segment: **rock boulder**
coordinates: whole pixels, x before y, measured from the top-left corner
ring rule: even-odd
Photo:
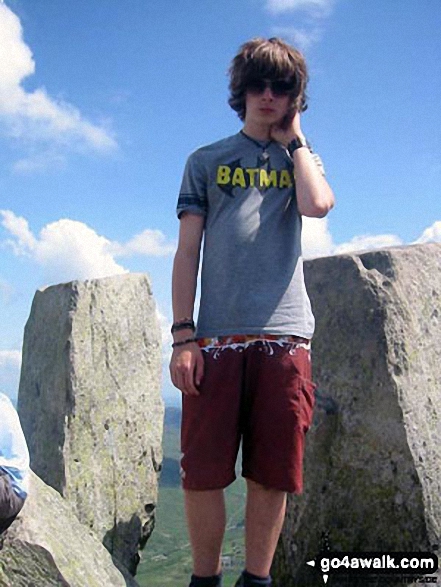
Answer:
[[[314,378],[318,385],[316,409],[313,424],[307,435],[305,459],[305,487],[303,495],[289,497],[285,524],[273,566],[276,587],[318,587],[324,584],[321,574],[305,563],[317,555],[328,543],[332,551],[427,551],[439,553],[441,532],[441,243],[387,249],[356,255],[344,255],[313,260],[305,264],[306,282],[318,323],[312,349]],[[328,583],[332,587],[349,584],[331,574]],[[355,579],[349,582],[354,587],[358,585]]]
[[[162,460],[163,405],[160,387],[161,359],[161,337],[149,281],[146,275],[130,274],[83,282],[75,282],[49,287],[36,293],[24,334],[23,359],[18,400],[18,410],[30,451],[32,468],[43,481],[55,489],[71,503],[80,521],[93,530],[116,560],[134,574],[139,559],[138,550],[143,547],[153,528],[158,485],[158,475]]]
[[[137,587],[135,580],[127,573],[125,577],[114,565],[111,556],[92,531],[80,523],[69,504],[55,491],[43,483],[36,475],[31,474],[30,493],[22,511],[10,527],[0,538],[0,587]]]

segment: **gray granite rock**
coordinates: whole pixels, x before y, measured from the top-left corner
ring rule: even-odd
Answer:
[[[290,496],[285,524],[273,566],[276,587],[317,587],[324,584],[321,574],[304,563],[316,556],[328,541],[332,551],[440,551],[441,534],[441,243],[387,249],[356,255],[344,255],[313,260],[305,264],[305,276],[317,321],[313,350],[314,378],[318,385],[316,409],[313,424],[307,435],[305,462],[305,490],[302,496]],[[330,574],[328,583],[331,587],[367,585],[352,578],[348,583]]]
[[[45,484],[35,475],[31,473],[30,493],[22,511],[7,531],[0,536],[0,587],[138,587],[136,581],[127,573],[125,578],[113,563],[111,556],[93,532],[80,523],[73,511],[71,505],[54,490]]]
[[[153,528],[162,455],[163,404],[160,391],[161,357],[161,336],[148,277],[139,273],[82,282],[75,282],[49,287],[36,293],[25,330],[22,369],[18,400],[18,411],[29,446],[33,471],[46,483],[55,489],[71,503],[80,521],[93,529],[114,557],[134,574],[139,560],[138,550],[143,547]]]

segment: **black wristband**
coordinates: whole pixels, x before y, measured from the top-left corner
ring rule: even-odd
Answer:
[[[296,149],[300,148],[305,147],[309,149],[311,152],[311,148],[307,140],[302,137],[303,138],[297,137],[290,141],[290,142],[287,146],[288,153],[289,153],[291,157]]]
[[[172,348],[176,348],[177,347],[182,346],[189,343],[196,342],[196,338],[188,338],[190,339],[185,339],[185,340],[172,343]]]
[[[178,322],[174,323],[171,328],[171,332],[172,334],[175,332],[186,329],[190,329],[195,330],[195,324],[193,320],[185,320],[187,321]]]

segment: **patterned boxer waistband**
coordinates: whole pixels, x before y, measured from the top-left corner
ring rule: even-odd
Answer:
[[[309,348],[310,344],[310,340],[299,336],[291,335],[286,336],[266,334],[260,334],[256,335],[234,335],[214,337],[197,338],[197,343],[202,348],[218,348],[228,346],[234,347],[239,346],[246,346],[258,342],[274,342],[281,345],[284,344],[300,344]]]

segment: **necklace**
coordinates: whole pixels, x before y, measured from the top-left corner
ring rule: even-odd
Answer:
[[[259,157],[260,166],[265,165],[269,161],[270,155],[267,150],[269,146],[273,141],[273,138],[264,144],[261,143],[264,141],[259,141],[254,139],[246,134],[242,129],[240,132],[245,138],[253,143],[262,150],[262,152]]]

